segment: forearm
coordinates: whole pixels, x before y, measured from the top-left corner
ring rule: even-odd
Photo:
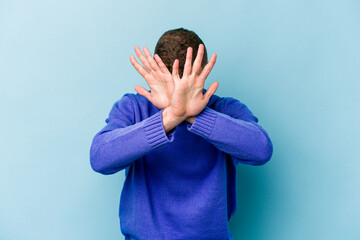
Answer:
[[[160,111],[136,124],[125,127],[108,130],[106,128],[96,135],[93,140],[90,152],[90,159],[92,168],[97,172],[104,174],[112,174],[125,168],[139,158],[156,148],[172,141],[174,132],[168,135],[164,130],[163,111]]]
[[[203,137],[213,144],[216,147],[224,152],[229,154],[240,162],[255,165],[259,165],[264,163],[269,160],[272,154],[272,144],[265,130],[258,124],[233,118],[229,116],[206,107],[205,111],[195,117],[193,124],[187,123],[188,130]]]

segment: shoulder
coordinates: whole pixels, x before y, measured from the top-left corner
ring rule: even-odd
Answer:
[[[116,101],[113,105],[113,108],[122,109],[133,109],[134,102],[134,98],[133,93],[124,93],[121,98]]]
[[[247,121],[252,121],[257,123],[259,119],[255,116],[254,116],[252,112],[245,103],[240,100],[237,99],[232,97],[221,97],[216,101],[216,105],[220,112],[221,112],[232,117],[237,119],[241,119]]]
[[[134,116],[137,115],[141,115],[147,113],[152,112],[155,107],[147,98],[137,93],[133,93],[129,92],[124,94],[123,95],[120,99],[116,101],[115,106],[115,107],[119,109],[123,112],[131,112]]]
[[[121,126],[122,122],[126,122],[128,126],[129,125],[134,123],[134,110],[133,97],[131,93],[125,93],[121,98],[116,101],[115,102],[110,110],[108,118],[106,119],[106,123],[110,122],[114,124],[119,124]]]

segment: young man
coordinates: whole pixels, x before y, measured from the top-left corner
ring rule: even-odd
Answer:
[[[213,54],[208,63],[205,46],[199,37],[192,31],[181,28],[167,31],[160,37],[155,49],[155,61],[148,49],[144,47],[145,57],[137,46],[135,51],[145,68],[130,55],[130,60],[134,67],[145,79],[151,91],[139,86],[135,87],[137,94],[126,93],[113,106],[106,121],[107,125],[94,136],[90,151],[90,160],[93,170],[102,174],[113,174],[124,169],[126,177],[121,195],[119,212],[121,231],[127,239],[154,240],[196,240],[209,239],[224,240],[233,239],[233,235],[229,232],[228,223],[236,208],[236,165],[240,163],[254,165],[262,165],[271,159],[273,149],[272,142],[264,129],[258,124],[258,120],[244,104],[231,97],[220,97],[214,94],[218,86],[218,82],[213,82],[208,89],[204,89],[204,83],[216,60],[216,54]]]

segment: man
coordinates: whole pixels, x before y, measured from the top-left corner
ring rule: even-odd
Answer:
[[[181,28],[165,32],[156,44],[154,59],[147,48],[144,48],[145,57],[136,46],[135,51],[145,68],[130,55],[130,60],[134,67],[145,79],[150,87],[150,92],[140,86],[135,87],[137,94],[127,93],[114,104],[106,121],[107,125],[94,136],[90,151],[90,162],[94,171],[104,174],[113,174],[124,169],[126,177],[121,195],[119,212],[121,231],[127,239],[156,240],[170,240],[233,239],[233,235],[229,232],[228,222],[236,210],[236,165],[240,163],[254,165],[262,165],[271,159],[273,149],[272,142],[264,129],[257,124],[258,120],[244,104],[231,97],[220,97],[214,94],[219,84],[215,80],[206,91],[203,84],[217,60],[214,53],[208,63],[205,46],[199,37],[192,31]]]

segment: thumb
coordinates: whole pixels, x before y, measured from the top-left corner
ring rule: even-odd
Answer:
[[[135,91],[146,98],[150,101],[151,97],[152,99],[151,93],[146,90],[145,88],[138,85],[135,86]]]
[[[204,95],[204,96],[208,101],[213,94],[214,94],[217,89],[219,85],[220,84],[216,81],[212,83],[207,90]]]

